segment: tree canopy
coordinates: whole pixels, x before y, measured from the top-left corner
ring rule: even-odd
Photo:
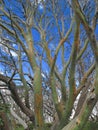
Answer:
[[[93,119],[93,110],[95,107],[97,109],[96,105],[98,100],[98,35],[98,0],[69,0],[25,0],[0,0],[0,72],[0,79],[1,83],[0,92],[1,101],[3,105],[9,104],[11,109],[10,108],[10,113],[16,118],[20,121],[24,128],[29,130],[29,124],[32,124],[33,128],[31,129],[40,130],[46,130],[49,126],[49,130],[82,130],[86,128],[86,124],[89,120],[92,121]],[[8,118],[5,111],[0,111],[0,119],[4,120],[4,123],[9,123]],[[1,119],[3,114],[5,114],[5,118]],[[96,114],[94,118],[98,122],[98,118],[95,118]],[[53,119],[49,122],[48,120],[49,118]],[[46,123],[52,123],[50,125]],[[8,97],[8,92],[10,93]],[[44,117],[47,116],[47,119]],[[11,127],[8,129],[11,130]],[[0,128],[2,128],[1,124]],[[16,116],[15,111],[17,114]]]

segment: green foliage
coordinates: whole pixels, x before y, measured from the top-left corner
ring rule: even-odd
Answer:
[[[3,113],[1,112],[8,114],[9,114],[9,106],[10,105],[1,103],[0,106],[0,113]],[[3,126],[4,123],[1,117],[0,118],[0,126]]]
[[[3,126],[3,121],[1,117],[0,120],[0,126]]]
[[[51,123],[45,123],[45,127],[47,130],[51,130],[50,129],[52,125]]]
[[[29,124],[28,125],[29,129],[32,130],[33,130],[34,127],[32,123],[31,123]]]
[[[89,121],[86,125],[84,129],[82,130],[98,130],[98,122],[95,122]]]
[[[23,126],[19,124],[16,125],[18,126],[14,129],[17,130],[24,130]]]
[[[47,127],[51,127],[53,125],[50,123],[45,123],[46,128]]]
[[[20,127],[19,127],[14,130],[24,130],[24,128]]]
[[[7,104],[0,104],[0,112],[4,112],[9,113],[9,106],[11,105]]]

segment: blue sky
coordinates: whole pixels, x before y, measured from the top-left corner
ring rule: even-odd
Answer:
[[[56,21],[53,16],[52,7],[49,3],[51,1],[48,1],[48,5],[46,9],[46,12],[44,20],[47,16],[50,21],[51,18],[51,24],[47,27],[46,31],[50,31],[46,34],[46,40],[48,41],[50,37],[54,37],[54,39],[50,42],[48,46],[51,51],[51,53],[52,57],[53,57],[57,46],[60,40],[60,37],[56,23]],[[59,25],[60,30],[62,30],[62,24],[61,19],[65,20],[64,21],[64,36],[68,30],[70,26],[71,19],[70,15],[70,11],[72,14],[72,11],[67,4],[67,7],[65,2],[64,4],[64,0],[60,1],[58,1],[59,6],[60,7],[55,9],[56,12],[57,10],[57,17],[59,18],[58,23],[58,27]],[[74,39],[74,25],[73,28],[72,32],[69,37],[68,41],[66,41],[65,45],[64,43],[65,51],[65,60],[67,61],[70,55],[71,51],[72,44]],[[22,11],[21,6],[22,5],[18,4],[18,10],[15,9],[17,8],[13,5],[16,4],[16,1],[12,0],[9,0],[12,2],[8,2],[8,0],[4,0],[6,1],[6,6],[10,7],[11,10],[13,10],[13,12],[19,16],[24,19],[23,17],[23,13],[20,11]],[[42,53],[43,49],[38,45],[38,41],[40,44],[40,34],[34,29],[32,29],[32,33],[35,47],[36,51],[40,54]],[[61,49],[60,49],[56,63],[58,67],[60,72],[62,71],[62,67],[64,66],[62,66],[61,55]],[[40,15],[40,16],[44,13],[45,9],[43,8],[45,7],[41,5],[43,4],[39,4],[37,12],[38,11]],[[43,71],[48,71],[50,70],[48,65],[43,59],[42,64]],[[24,66],[24,64],[27,64],[24,68],[24,71],[27,72],[28,72],[28,70],[29,64],[25,63],[24,61],[23,65]],[[95,31],[96,35],[96,36],[98,40],[98,24]],[[12,56],[17,57],[17,55],[13,52],[11,53],[14,55]],[[47,22],[43,20],[43,29],[44,27],[44,23]],[[0,66],[0,70],[3,70],[3,68],[4,67]],[[2,18],[7,21],[8,19],[4,17]],[[15,46],[15,49],[17,49],[17,46]],[[44,56],[46,57],[45,53],[44,51]],[[36,58],[37,61],[40,59]],[[60,8],[60,12],[58,9]],[[6,37],[6,32],[5,35]],[[25,41],[24,42],[25,44]]]

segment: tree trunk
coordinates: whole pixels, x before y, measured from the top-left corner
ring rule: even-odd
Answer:
[[[3,124],[0,126],[0,130],[11,130],[10,126],[9,128],[10,125],[7,117],[5,113],[6,112],[1,111],[3,112],[0,112],[0,117],[2,121]]]
[[[42,88],[41,73],[40,69],[38,68],[37,67],[35,72],[34,79],[34,104],[35,118],[35,124],[36,130],[44,130],[44,126],[43,115],[43,103]]]

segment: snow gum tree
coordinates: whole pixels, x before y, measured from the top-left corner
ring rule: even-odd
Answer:
[[[97,36],[98,32],[98,4],[97,0],[89,1],[91,0],[82,0],[84,1],[76,0],[61,0],[37,0],[0,0],[0,68],[2,68],[2,73],[0,73],[0,81],[4,82],[8,90],[9,90],[14,101],[20,109],[26,116],[29,122],[32,122],[32,125],[35,130],[47,130],[45,129],[54,130],[82,130],[85,128],[86,124],[91,118],[92,112],[98,100],[98,40]],[[44,114],[45,106],[44,98],[45,100],[44,92],[47,91],[47,95],[51,95],[51,99],[53,106],[55,110],[53,113],[52,118],[51,127],[47,127]],[[21,86],[22,88],[21,93],[18,92],[18,88]],[[47,112],[50,108],[53,112],[53,109],[48,105]],[[33,92],[30,96],[30,89]],[[26,129],[30,129],[27,123],[28,128]]]

